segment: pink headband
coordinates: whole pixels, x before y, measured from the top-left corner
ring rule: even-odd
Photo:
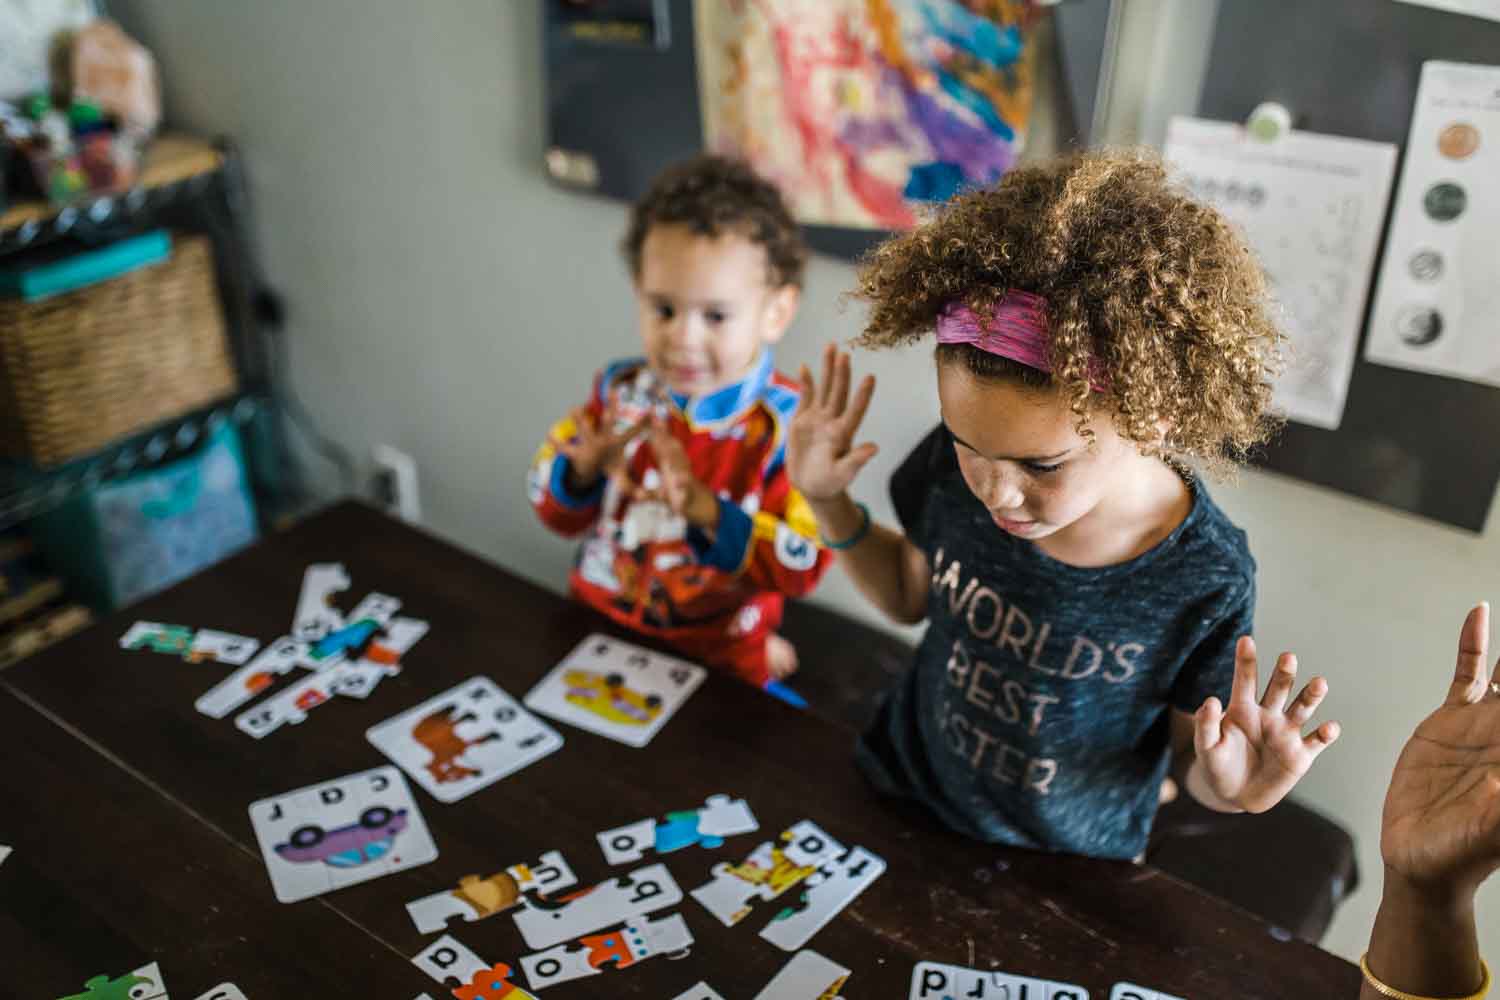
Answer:
[[[1049,338],[1046,325],[1047,302],[1041,295],[1010,289],[989,317],[982,317],[966,305],[954,303],[945,308],[937,320],[936,331],[939,344],[967,344],[994,355],[1009,359],[1048,374],[1052,371],[1048,356]],[[1090,381],[1095,391],[1106,391],[1108,382],[1096,358],[1091,367]]]

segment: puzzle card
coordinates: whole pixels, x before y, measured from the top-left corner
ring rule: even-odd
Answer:
[[[700,666],[603,635],[593,635],[586,639],[525,696],[525,705],[544,715],[635,747],[646,746],[707,676],[707,671]]]
[[[306,787],[250,804],[249,815],[278,901],[290,903],[436,860],[438,854],[434,841],[400,771],[387,766]]]
[[[562,735],[523,707],[488,677],[475,677],[367,730],[367,739],[441,802],[454,802],[513,773],[558,750],[563,744]]]
[[[1089,1000],[1089,992],[1081,986],[1060,982],[1012,975],[997,971],[976,969],[923,961],[913,971],[908,1000],[955,1000],[959,997],[983,1000]]]

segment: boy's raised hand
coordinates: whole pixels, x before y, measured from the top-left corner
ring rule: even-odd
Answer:
[[[716,527],[719,517],[719,506],[713,491],[696,477],[685,449],[673,434],[666,421],[658,417],[652,421],[649,441],[655,456],[660,485],[656,491],[638,487],[636,500],[658,499],[666,503],[671,510],[687,519],[689,523],[706,530]]]
[[[1318,677],[1308,683],[1291,703],[1286,702],[1296,680],[1297,659],[1290,653],[1281,655],[1263,696],[1257,702],[1258,664],[1254,641],[1246,635],[1237,644],[1234,680],[1227,711],[1216,698],[1208,698],[1194,716],[1194,745],[1202,779],[1214,796],[1248,812],[1263,812],[1278,803],[1298,782],[1318,755],[1339,737],[1338,723],[1326,722],[1305,737],[1301,732],[1327,693],[1327,681]]]
[[[604,475],[614,475],[623,471],[625,450],[630,441],[645,429],[644,421],[617,430],[612,408],[606,411],[601,418],[596,418],[584,408],[580,407],[571,411],[569,415],[575,428],[573,437],[566,440],[554,434],[550,439],[554,448],[568,459],[571,469],[569,486],[581,493],[590,488]]]
[[[1457,890],[1473,890],[1500,866],[1500,698],[1491,687],[1487,668],[1488,606],[1481,605],[1470,612],[1461,631],[1456,669],[1444,703],[1419,725],[1398,759],[1383,809],[1381,847],[1388,879],[1393,872],[1415,887],[1449,897]]]
[[[804,365],[800,370],[801,398],[789,429],[786,465],[790,482],[807,500],[816,501],[831,500],[845,491],[865,464],[877,453],[877,445],[869,442],[854,445],[853,441],[870,403],[875,385],[874,376],[866,376],[850,396],[850,357],[830,343],[824,351],[821,379],[815,384],[808,368]]]

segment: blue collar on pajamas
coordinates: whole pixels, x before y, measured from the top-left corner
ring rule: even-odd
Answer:
[[[750,372],[744,379],[702,396],[691,397],[673,392],[668,394],[691,426],[717,424],[736,420],[763,397],[773,372],[772,351],[765,349]]]

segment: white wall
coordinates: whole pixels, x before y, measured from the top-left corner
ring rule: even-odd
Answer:
[[[162,60],[170,117],[181,127],[236,137],[245,152],[255,193],[259,236],[270,276],[289,301],[294,383],[325,430],[364,459],[375,442],[389,442],[417,457],[428,524],[468,548],[555,588],[564,580],[571,549],[539,528],[523,501],[522,472],[548,421],[584,393],[592,365],[635,349],[628,284],[615,249],[626,219],[623,206],[556,191],[539,169],[544,138],[539,0],[361,0],[111,0],[111,8]],[[1327,715],[1345,722],[1346,735],[1305,780],[1302,794],[1357,833],[1366,888],[1344,908],[1326,944],[1352,958],[1363,948],[1379,893],[1378,823],[1383,792],[1398,747],[1445,689],[1457,626],[1472,601],[1500,597],[1500,531],[1479,539],[1294,482],[1250,473],[1216,495],[1249,534],[1261,567],[1260,637],[1266,646],[1294,648],[1333,683]],[[1175,72],[1141,55],[1186,24],[1181,0],[1129,0],[1121,94],[1111,135],[1150,138],[1168,106],[1181,106],[1203,60],[1181,59]],[[859,359],[882,380],[867,428],[884,449],[864,476],[864,495],[889,517],[883,484],[901,455],[935,422],[935,394],[925,350]],[[813,357],[822,341],[856,334],[859,310],[840,311],[837,298],[852,282],[847,264],[814,261],[803,311],[779,358],[784,369]],[[1485,952],[1500,954],[1500,891],[1491,886],[1483,902]],[[832,578],[818,598],[868,618],[846,581]]]

